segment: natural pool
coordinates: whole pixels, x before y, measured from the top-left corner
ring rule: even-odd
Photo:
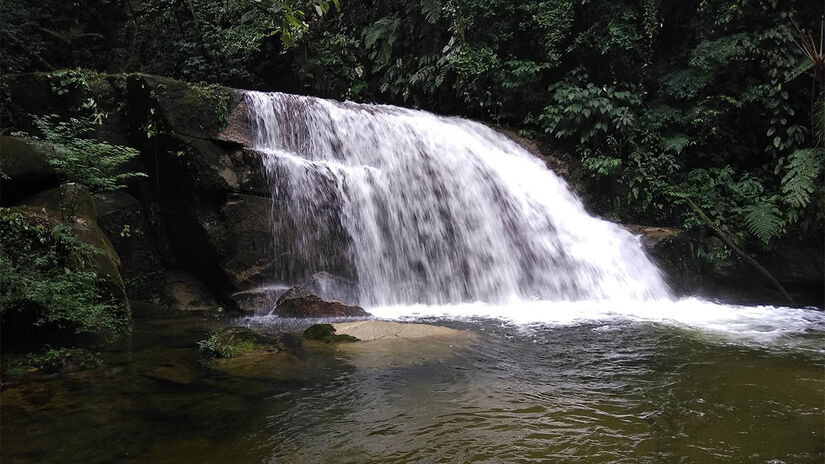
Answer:
[[[376,308],[375,315],[394,318],[418,312],[416,319],[473,332],[469,345],[442,341],[337,347],[308,347],[304,362],[245,362],[224,368],[202,361],[195,344],[212,329],[231,322],[181,313],[136,318],[132,338],[117,351],[102,353],[103,367],[33,382],[5,384],[0,399],[2,422],[0,454],[4,463],[110,463],[452,462],[719,463],[821,463],[825,457],[824,423],[825,369],[823,314],[814,310],[747,325],[757,336],[722,315],[731,330],[641,317],[580,316],[588,310],[572,307],[569,321],[561,310],[555,320],[539,322],[522,311],[507,319],[462,315],[485,312],[478,309],[427,310],[420,308]],[[245,324],[276,330],[294,326],[270,317],[241,320]],[[173,373],[174,382],[146,376],[161,366]],[[775,327],[794,327],[794,320],[803,325],[799,329],[776,334]]]

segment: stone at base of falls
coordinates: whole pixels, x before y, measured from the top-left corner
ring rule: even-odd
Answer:
[[[218,358],[229,358],[247,355],[284,352],[289,352],[301,358],[303,352],[301,339],[291,334],[283,334],[276,336],[260,333],[245,327],[228,327],[211,335],[208,339],[198,342],[200,352]]]
[[[353,336],[362,341],[395,340],[421,341],[435,338],[465,340],[471,336],[468,332],[445,327],[426,324],[406,323],[372,320],[331,324],[337,334]]]
[[[334,345],[335,350],[346,358],[348,364],[363,369],[381,369],[445,361],[453,357],[461,350],[473,343],[477,338],[472,332],[453,329],[429,324],[404,323],[374,320],[359,321],[333,324],[337,334],[354,336],[360,339],[357,343],[342,343]]]
[[[336,334],[336,329],[330,324],[316,324],[306,329],[303,333],[303,337],[308,340],[320,341],[329,344],[344,342],[354,342],[359,341],[359,339],[350,335],[340,334]]]
[[[175,309],[185,311],[202,311],[217,310],[221,307],[217,302],[207,286],[190,273],[182,270],[168,270],[164,277],[164,285],[162,291],[163,302]]]
[[[358,306],[350,306],[337,301],[326,301],[313,294],[304,288],[298,287],[293,287],[281,296],[276,303],[275,314],[281,317],[304,318],[337,317],[366,317],[370,315],[362,308]]]

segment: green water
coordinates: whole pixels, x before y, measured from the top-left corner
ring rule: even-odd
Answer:
[[[620,323],[607,326],[587,324],[570,327],[520,327],[489,320],[439,323],[476,333],[471,345],[440,343],[359,346],[347,348],[309,347],[304,361],[251,358],[218,365],[202,361],[194,344],[222,322],[194,316],[179,315],[136,319],[132,339],[117,351],[101,354],[106,363],[98,369],[35,381],[5,383],[0,398],[0,455],[3,463],[181,463],[406,462],[749,463],[821,463],[825,460],[823,356],[822,352],[737,344],[704,334],[652,324]],[[161,367],[177,375],[178,384],[146,375]]]

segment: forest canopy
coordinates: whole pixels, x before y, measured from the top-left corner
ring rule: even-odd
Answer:
[[[588,204],[600,214],[625,221],[692,227],[702,223],[691,203],[751,250],[769,247],[782,237],[822,237],[823,78],[820,36],[822,6],[809,1],[703,0],[676,2],[645,0],[510,1],[506,0],[288,0],[175,0],[46,2],[46,6],[20,0],[7,0],[2,11],[5,73],[81,68],[107,72],[147,72],[188,80],[360,101],[389,103],[466,116],[516,130],[558,151]],[[806,33],[814,46],[806,48]]]

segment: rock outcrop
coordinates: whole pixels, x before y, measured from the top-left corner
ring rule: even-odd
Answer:
[[[281,317],[304,318],[345,317],[366,317],[370,315],[362,307],[346,305],[337,301],[326,301],[313,294],[307,290],[300,287],[294,287],[288,291],[278,299],[275,309],[275,314]]]

